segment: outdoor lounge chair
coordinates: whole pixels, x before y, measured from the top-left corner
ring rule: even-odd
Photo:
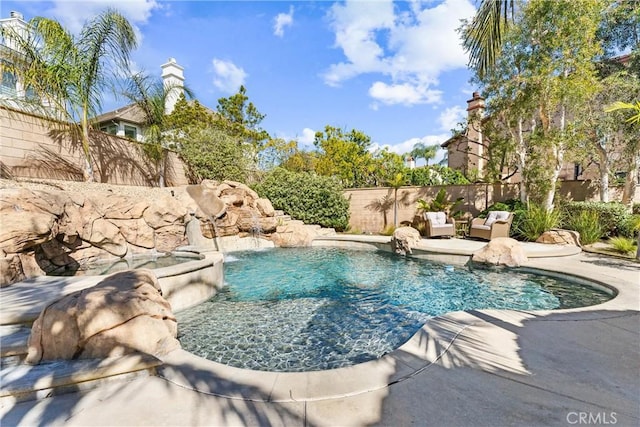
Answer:
[[[489,240],[498,237],[509,237],[510,228],[513,218],[513,213],[506,211],[489,211],[487,218],[475,218],[473,219],[469,228],[469,237],[474,237]]]
[[[455,229],[453,219],[449,217],[443,212],[424,212],[424,218],[426,222],[425,232],[427,237],[446,236],[455,237]]]

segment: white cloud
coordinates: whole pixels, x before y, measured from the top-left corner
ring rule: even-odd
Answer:
[[[288,13],[279,13],[274,19],[274,35],[280,37],[284,37],[284,28],[293,25],[293,15],[294,9],[291,5]]]
[[[78,33],[86,22],[108,8],[114,8],[127,18],[134,28],[138,37],[139,43],[141,40],[141,32],[138,26],[147,22],[149,18],[154,10],[164,8],[155,0],[88,0],[82,1],[54,0],[52,9],[48,12],[66,28],[73,33]]]
[[[312,129],[308,128],[303,128],[302,133],[297,139],[298,142],[303,145],[312,145],[315,139],[315,133],[317,132]]]
[[[414,84],[407,82],[400,84],[388,84],[378,81],[373,84],[369,90],[369,95],[373,98],[387,105],[399,104],[410,105],[424,103],[431,103],[438,102],[441,96],[441,92],[436,90],[430,89],[427,85],[419,84]],[[377,105],[374,105],[374,109],[377,109]]]
[[[386,76],[387,81],[377,81],[369,88],[369,95],[384,104],[399,104],[436,103],[440,101],[440,92],[434,89],[437,85],[440,74],[445,71],[466,66],[467,60],[456,29],[460,24],[460,19],[472,17],[476,10],[469,0],[446,0],[436,6],[429,2],[412,2],[406,10],[400,11],[391,0],[372,2],[349,0],[345,3],[333,5],[328,16],[331,26],[335,33],[335,46],[343,50],[346,60],[331,65],[323,75],[325,83],[331,86],[338,86],[344,81],[362,74],[373,73]]]
[[[440,124],[442,130],[450,130],[456,128],[458,123],[462,122],[466,115],[466,110],[460,106],[454,106],[445,109],[438,117],[438,121]]]
[[[212,62],[213,66],[213,71],[215,76],[213,82],[214,86],[225,93],[234,93],[238,90],[240,86],[244,84],[247,74],[242,68],[237,66],[232,62],[214,58]]]

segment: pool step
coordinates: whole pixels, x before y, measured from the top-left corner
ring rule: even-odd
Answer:
[[[23,363],[14,356],[3,357],[0,372],[0,406],[11,404],[18,402],[41,399],[64,393],[76,392],[94,388],[103,383],[117,380],[121,381],[134,379],[143,376],[155,375],[156,367],[162,364],[160,360],[152,356],[140,353],[104,359],[61,360],[44,362],[38,365],[27,365]]]

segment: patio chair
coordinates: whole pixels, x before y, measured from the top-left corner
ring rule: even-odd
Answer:
[[[455,236],[455,229],[453,219],[449,217],[443,212],[424,212],[424,218],[426,222],[425,232],[427,237],[447,236],[451,237]]]
[[[513,213],[506,211],[489,211],[487,218],[475,218],[473,219],[469,228],[469,237],[474,237],[489,240],[499,237],[509,237],[510,228],[513,220]]]

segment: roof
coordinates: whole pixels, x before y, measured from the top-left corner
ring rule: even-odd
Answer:
[[[120,108],[100,115],[94,118],[97,123],[101,123],[113,121],[125,121],[136,124],[143,124],[145,120],[144,119],[144,114],[141,110],[140,107],[135,104],[130,104]]]

